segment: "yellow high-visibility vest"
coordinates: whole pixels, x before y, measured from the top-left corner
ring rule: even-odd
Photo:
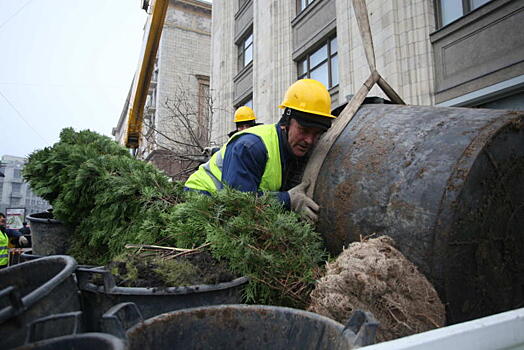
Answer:
[[[206,191],[210,193],[216,192],[224,187],[222,180],[222,167],[227,145],[233,140],[240,136],[247,133],[256,135],[260,137],[267,151],[267,160],[264,171],[258,190],[263,191],[279,191],[282,185],[282,169],[279,142],[277,128],[278,124],[271,124],[252,127],[237,133],[231,137],[228,141],[219,151],[215,153],[207,163],[200,165],[198,170],[189,177],[184,186],[192,189]]]
[[[8,237],[6,233],[0,231],[0,267],[2,266],[6,266],[8,265],[9,257],[9,249],[8,247],[9,241]]]

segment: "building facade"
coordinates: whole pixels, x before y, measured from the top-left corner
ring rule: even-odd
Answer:
[[[260,122],[269,123],[277,121],[280,116],[279,105],[287,88],[297,79],[305,77],[316,79],[324,83],[331,93],[333,107],[346,102],[361,87],[369,72],[351,0],[297,0],[287,1],[265,0],[214,0],[213,4],[211,92],[216,109],[212,137],[217,143],[224,142],[226,133],[233,127],[232,116],[235,109],[242,105],[252,105]],[[378,72],[408,104],[429,105],[470,106],[523,109],[524,63],[524,2],[517,0],[405,0],[392,1],[367,0],[367,4]],[[376,85],[368,95],[385,97]]]
[[[0,169],[0,212],[5,214],[7,208],[24,208],[26,216],[33,213],[43,212],[51,207],[48,202],[34,194],[31,189],[28,183],[23,180],[22,175],[22,171],[27,159],[20,157],[5,155],[1,158]]]
[[[212,110],[212,103],[209,96],[211,32],[211,4],[205,1],[193,0],[170,0],[161,36],[154,70],[144,111],[143,132],[137,152],[137,157],[151,162],[171,176],[177,178],[180,174],[182,178],[187,171],[191,172],[194,168],[193,159],[200,157],[202,148],[208,145]],[[113,132],[116,140],[124,144],[129,103],[129,95],[118,123]]]

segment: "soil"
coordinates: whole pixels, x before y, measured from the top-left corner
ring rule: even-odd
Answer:
[[[185,257],[181,257],[180,260],[185,260],[195,266],[199,268],[199,277],[204,283],[208,284],[212,284],[224,282],[228,282],[241,276],[233,274],[229,269],[225,261],[219,261],[213,258],[207,250],[203,252],[198,254],[189,255]]]
[[[175,258],[173,259],[156,256],[148,256],[132,254],[128,254],[109,264],[105,267],[114,274],[116,285],[123,287],[155,287],[160,288],[204,284],[215,284],[230,281],[240,276],[238,276],[231,272],[225,262],[214,259],[208,251],[202,251]]]

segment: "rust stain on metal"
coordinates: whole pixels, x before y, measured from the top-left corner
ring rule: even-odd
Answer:
[[[346,222],[350,220],[348,213],[353,209],[352,200],[352,194],[354,190],[354,184],[350,181],[346,181],[337,186],[335,193],[336,193],[335,210],[335,222],[334,231],[332,235],[335,239],[332,237],[328,238],[332,241],[335,240],[341,249],[343,244],[347,242],[346,241],[348,236],[347,230],[348,226],[348,222]]]

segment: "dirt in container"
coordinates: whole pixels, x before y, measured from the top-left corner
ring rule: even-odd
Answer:
[[[172,255],[145,253],[131,253],[127,252],[117,258],[105,267],[115,276],[115,281],[118,286],[125,287],[166,287],[185,286],[203,284],[216,284],[224,282],[228,282],[238,277],[231,272],[225,262],[214,259],[208,250],[204,250],[175,257]]]
[[[327,264],[326,273],[317,283],[315,288],[311,294],[311,303],[307,310],[335,319],[344,325],[354,310],[362,310],[371,312],[380,323],[377,335],[377,342],[390,340],[418,333],[443,326],[445,322],[445,308],[434,288],[421,272],[395,248],[393,239],[386,236],[376,238],[353,243],[339,255],[335,261]]]

